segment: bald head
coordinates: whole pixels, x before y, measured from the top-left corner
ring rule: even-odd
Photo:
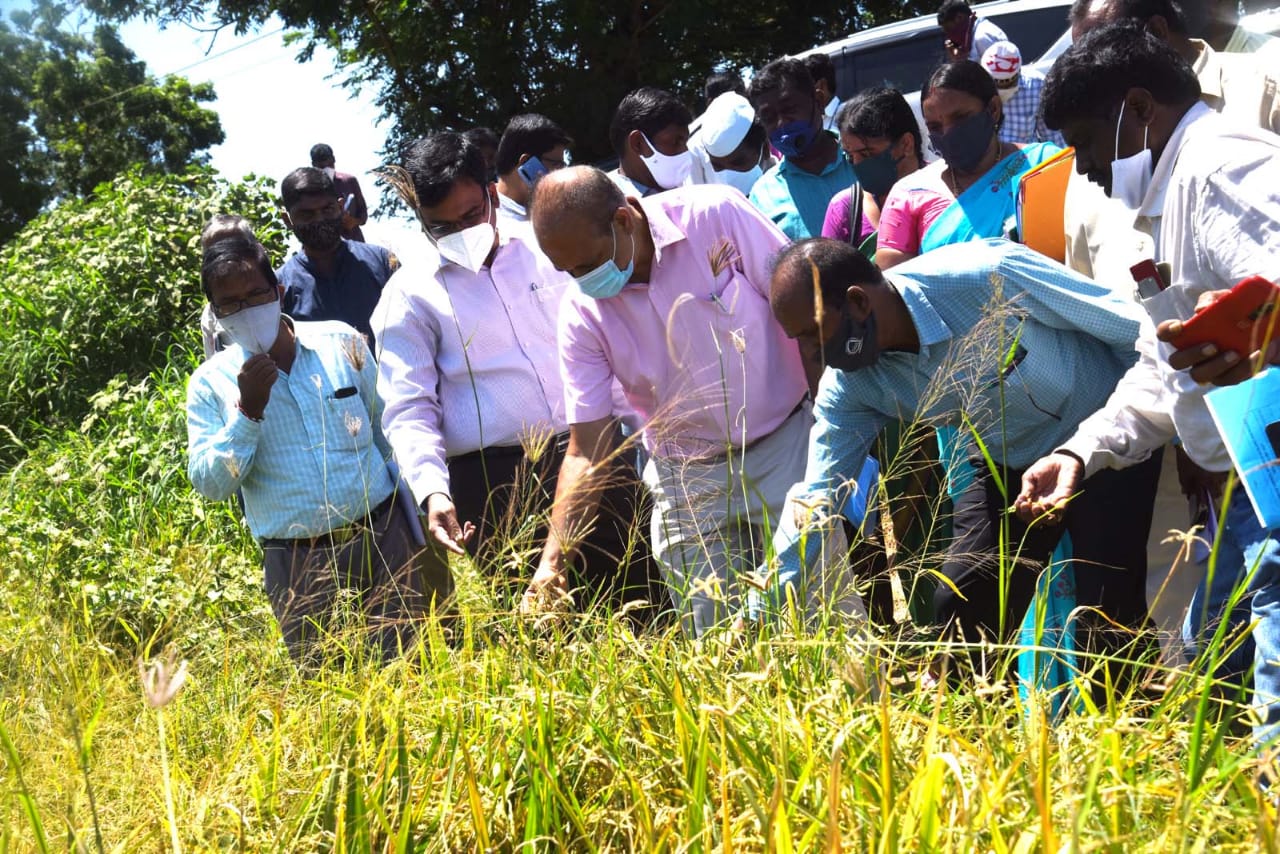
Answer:
[[[581,234],[607,234],[616,210],[626,206],[626,200],[620,189],[600,169],[590,166],[570,166],[544,175],[534,184],[529,207],[531,221],[539,239],[568,230]]]

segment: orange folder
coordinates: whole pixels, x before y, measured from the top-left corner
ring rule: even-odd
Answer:
[[[1066,250],[1064,220],[1065,198],[1069,179],[1074,169],[1075,152],[1073,148],[1068,148],[1023,175],[1019,184],[1018,213],[1022,242],[1029,247],[1059,262],[1065,262]]]

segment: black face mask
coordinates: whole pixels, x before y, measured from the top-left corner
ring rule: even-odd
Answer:
[[[843,371],[854,371],[873,366],[876,362],[880,353],[874,312],[868,314],[865,320],[860,323],[855,321],[847,306],[843,311],[841,324],[830,339],[824,342],[823,353],[824,363],[831,368]]]
[[[319,220],[303,225],[294,225],[293,230],[296,236],[304,247],[321,252],[327,252],[337,247],[341,239],[342,221],[341,217],[331,219]]]

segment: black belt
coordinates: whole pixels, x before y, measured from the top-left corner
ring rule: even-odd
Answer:
[[[460,463],[477,460],[483,457],[502,459],[525,456],[525,449],[523,445],[516,445],[512,446],[490,446],[474,451],[448,458],[447,464]],[[569,433],[553,435],[550,445],[560,447],[567,446]]]
[[[364,531],[373,529],[376,520],[387,512],[392,506],[397,495],[394,489],[391,494],[373,509],[369,514],[334,528],[327,532],[312,537],[294,538],[263,538],[261,542],[262,548],[273,547],[294,549],[299,547],[310,548],[322,547],[335,548],[345,544]]]

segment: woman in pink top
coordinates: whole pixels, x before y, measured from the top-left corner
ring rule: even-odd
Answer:
[[[885,270],[934,247],[969,240],[1014,234],[1018,182],[1023,174],[1060,151],[1053,143],[1042,143],[1023,147],[999,141],[998,130],[1003,119],[1002,104],[992,78],[981,65],[966,60],[943,65],[933,73],[923,92],[922,106],[931,145],[943,158],[897,183],[890,192],[882,211],[876,262]]]
[[[882,204],[895,182],[917,171],[923,164],[921,136],[913,112],[901,92],[890,88],[874,88],[862,92],[841,107],[836,119],[842,149],[853,166],[859,183],[833,197],[828,207],[821,235],[860,247],[880,226]],[[861,201],[861,213],[856,234],[854,233],[855,201]]]

